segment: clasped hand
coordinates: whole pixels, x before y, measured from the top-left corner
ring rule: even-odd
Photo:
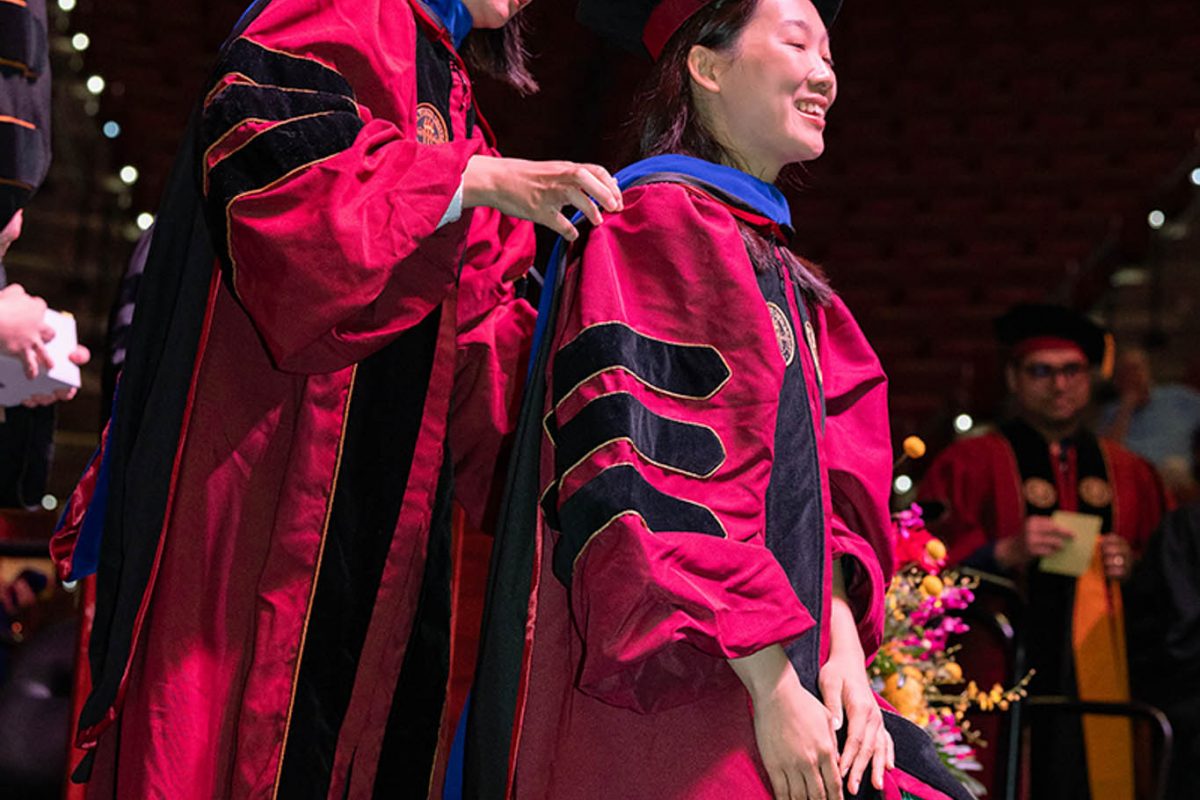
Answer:
[[[869,767],[872,785],[882,791],[885,770],[895,766],[894,745],[884,726],[882,714],[871,692],[860,647],[837,651],[821,669],[819,681],[825,704],[803,688],[783,649],[776,645],[744,658],[729,661],[750,692],[754,709],[754,728],[759,751],[775,800],[833,800],[843,797],[843,781],[851,793],[856,793]],[[847,742],[839,755],[836,734],[844,723],[847,727]]]

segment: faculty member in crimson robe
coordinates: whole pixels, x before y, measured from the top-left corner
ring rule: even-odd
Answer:
[[[920,502],[941,513],[932,526],[948,546],[950,561],[1015,578],[1026,591],[1027,607],[1023,636],[1030,667],[1036,669],[1032,692],[1093,700],[1128,701],[1129,685],[1120,588],[1164,512],[1164,496],[1152,466],[1118,445],[1099,439],[1085,424],[1094,376],[1105,359],[1107,344],[1104,331],[1078,312],[1048,304],[1016,306],[996,322],[998,338],[1007,351],[1005,375],[1015,414],[995,431],[954,443],[936,459],[919,487]],[[1132,799],[1133,773],[1130,728],[1124,720],[1090,718],[1082,727],[1073,719],[1035,726],[1032,750],[1034,797]],[[1058,552],[1073,534],[1051,518],[1057,509],[1099,516],[1102,532],[1088,569],[1079,579],[1040,570],[1039,559]]]

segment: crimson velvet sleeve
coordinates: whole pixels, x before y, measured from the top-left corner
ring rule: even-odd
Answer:
[[[561,534],[554,551],[554,573],[570,587],[572,612],[584,646],[578,688],[613,705],[648,712],[671,708],[737,679],[725,662],[795,638],[815,623],[799,600],[782,568],[763,540],[765,505],[782,371],[772,326],[735,221],[722,205],[677,185],[628,190],[625,209],[591,232],[580,260],[566,273],[561,321],[554,346],[545,427],[553,447],[552,481],[544,502]]]
[[[417,46],[413,15],[391,11],[387,0],[367,0],[361,13],[349,19],[331,5],[292,4],[226,47],[217,69],[221,76],[203,104],[204,188],[209,222],[232,289],[255,323],[277,365],[286,372],[330,372],[358,362],[425,318],[452,290],[468,219],[437,229],[460,184],[468,160],[484,146],[480,138],[460,138],[441,144],[424,144],[389,120],[417,118],[411,64],[384,57]],[[405,107],[372,109],[362,104],[362,96]]]
[[[505,473],[508,450],[517,419],[537,311],[517,292],[518,281],[526,275],[533,261],[535,242],[532,225],[487,208],[476,209],[470,229],[458,291],[455,377],[451,400],[449,441],[454,462],[455,495],[474,527],[492,528]]]
[[[887,405],[887,380],[874,352],[843,302],[835,296],[822,315],[823,329],[820,337],[827,416],[824,443],[825,466],[828,470],[831,501],[831,555],[843,561],[846,588],[865,653],[872,654],[880,646],[883,630],[884,596],[894,569],[892,530],[889,509],[889,499],[892,456]]]

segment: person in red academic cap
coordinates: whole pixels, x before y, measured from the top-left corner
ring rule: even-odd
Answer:
[[[920,484],[919,499],[933,514],[931,527],[948,545],[949,561],[1016,578],[1026,590],[1028,609],[1022,633],[1030,667],[1037,670],[1030,691],[1093,700],[1128,701],[1129,689],[1120,588],[1162,516],[1165,502],[1161,485],[1151,465],[1118,445],[1098,438],[1085,426],[1093,378],[1106,359],[1107,343],[1104,331],[1084,316],[1066,308],[1048,305],[1016,306],[996,322],[998,338],[1007,351],[1005,374],[1015,413],[993,432],[956,442],[939,455]],[[1130,798],[1134,795],[1130,727],[1121,720],[1089,718],[1081,729],[1077,720],[1057,720],[1034,728],[1032,772],[1034,797],[1087,798]],[[1043,570],[1041,559],[1056,555],[1079,531],[1055,512],[1086,514],[1101,532],[1080,576]],[[1087,764],[1087,775],[1070,766]]]
[[[79,718],[78,745],[90,753],[75,774],[93,797],[238,798],[421,797],[435,780],[457,590],[451,498],[478,520],[508,422],[534,317],[517,288],[532,260],[532,220],[574,237],[562,207],[579,207],[594,224],[621,205],[615,182],[600,166],[500,159],[476,103],[469,72],[484,69],[524,90],[532,89],[515,20],[524,0],[257,0],[224,45],[184,141],[154,228],[112,416],[102,450],[73,496],[52,549],[64,581],[96,571],[95,626],[89,642],[90,690]]]
[[[632,40],[656,58],[637,130],[644,159],[619,173],[626,206],[575,246],[561,245],[544,293],[536,358],[522,413],[504,518],[498,532],[481,655],[467,728],[464,794],[470,798],[654,798],[661,800],[870,797],[969,798],[969,794],[942,768],[927,734],[878,704],[864,665],[881,641],[885,591],[894,566],[887,501],[892,460],[884,373],[853,318],[818,271],[790,251],[790,211],[775,183],[785,166],[818,158],[837,87],[827,28],[841,3],[798,0],[583,2],[580,18],[614,39]]]

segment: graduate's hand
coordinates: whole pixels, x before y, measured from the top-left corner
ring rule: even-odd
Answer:
[[[20,284],[12,284],[0,291],[0,352],[17,357],[23,363],[26,376],[30,379],[35,378],[41,368],[50,369],[54,365],[44,345],[54,337],[54,329],[43,321],[48,306],[41,298],[28,295]]]
[[[1122,581],[1129,577],[1133,564],[1132,550],[1128,542],[1120,536],[1111,533],[1102,535],[1100,542],[1101,552],[1105,574],[1108,579]]]
[[[816,697],[803,688],[782,647],[774,645],[745,658],[733,659],[729,662],[749,692],[753,701],[755,734],[760,756],[770,781],[774,800],[840,800],[843,796],[832,716]]]
[[[569,241],[577,239],[579,233],[562,210],[568,207],[581,211],[594,226],[603,222],[601,208],[614,213],[624,208],[621,192],[616,180],[601,166],[561,161],[531,161],[475,155],[469,161],[463,177],[463,208],[486,206],[494,208],[507,215],[532,221],[550,228]]]
[[[824,703],[834,722],[835,730],[841,730],[843,723],[847,725],[846,740],[839,759],[841,774],[851,795],[857,793],[867,768],[871,767],[871,784],[882,792],[885,771],[895,767],[894,744],[883,723],[882,712],[871,690],[865,665],[866,661],[851,608],[845,598],[841,583],[840,562],[838,567],[831,607],[831,650],[829,660],[820,668],[819,685]]]

